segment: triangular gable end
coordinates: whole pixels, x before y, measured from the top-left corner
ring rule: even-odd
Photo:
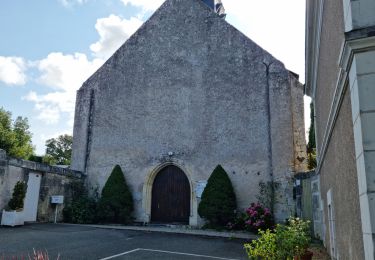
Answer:
[[[195,18],[201,18],[201,25],[203,20],[206,25],[196,29],[206,33],[214,33],[211,38],[215,38],[219,41],[218,44],[225,44],[222,40],[222,38],[227,36],[233,41],[237,40],[247,47],[248,50],[253,53],[251,56],[257,57],[261,56],[265,63],[273,63],[274,65],[278,64],[277,68],[284,70],[284,65],[270,54],[241,32],[222,18],[205,4],[200,0],[166,0],[140,28],[106,61],[104,65],[97,70],[83,85],[82,88],[91,84],[89,83],[102,73],[100,73],[105,67],[117,62],[121,56],[126,55],[133,46],[140,45],[146,41],[148,36],[158,37],[158,31],[169,29],[163,26],[163,21],[168,21],[172,27],[185,30],[189,22],[197,22]],[[219,29],[213,31],[212,27]],[[168,41],[170,39],[164,39],[164,41]],[[174,44],[172,42],[165,44]]]

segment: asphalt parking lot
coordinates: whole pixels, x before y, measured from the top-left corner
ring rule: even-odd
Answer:
[[[33,249],[48,251],[49,260],[53,260],[60,256],[60,259],[133,259],[181,259],[185,260],[212,259],[220,259],[224,260],[235,259],[247,259],[242,245],[247,241],[238,239],[218,238],[180,234],[162,233],[139,231],[108,229],[102,229],[93,227],[65,225],[61,224],[30,224],[20,227],[10,228],[0,227],[0,259],[18,256],[18,257],[25,256],[32,253]]]

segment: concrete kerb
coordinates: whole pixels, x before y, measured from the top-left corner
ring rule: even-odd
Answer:
[[[183,234],[190,235],[203,236],[223,238],[237,239],[254,240],[260,237],[254,234],[236,231],[237,232],[225,232],[210,230],[191,229],[187,228],[175,227],[163,227],[141,226],[131,226],[109,225],[102,225],[80,224],[74,224],[60,223],[60,225],[64,225],[83,226],[97,228],[108,229],[139,231],[153,232],[166,233]]]

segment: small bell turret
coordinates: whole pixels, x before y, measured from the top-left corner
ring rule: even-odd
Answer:
[[[224,7],[221,1],[222,0],[202,0],[205,4],[211,8],[211,9],[222,17],[224,17],[226,16]]]

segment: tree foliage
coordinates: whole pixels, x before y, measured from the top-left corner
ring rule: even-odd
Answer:
[[[71,135],[66,134],[62,135],[61,135],[56,138],[52,138],[47,140],[46,143],[46,154],[44,158],[43,159],[44,162],[50,164],[66,165],[70,165],[71,160],[72,148],[73,137]]]
[[[283,260],[300,259],[312,259],[307,257],[307,255],[311,255],[307,250],[310,244],[311,240],[309,229],[310,229],[310,221],[304,221],[298,218],[289,218],[287,225],[282,225],[278,224],[275,229],[276,230],[271,231],[268,229],[265,231],[260,230],[259,233],[260,237],[244,245],[250,260],[251,259]]]
[[[29,126],[28,119],[21,117],[17,117],[16,120],[12,121],[12,114],[0,107],[0,148],[6,151],[9,156],[25,159],[27,159],[33,154],[34,150],[31,139],[32,139],[32,135],[29,130]]]
[[[98,212],[99,218],[102,222],[111,223],[127,223],[131,221],[131,215],[134,208],[132,195],[127,184],[123,173],[120,166],[116,165],[102,190],[101,197],[98,204]]]
[[[316,148],[315,131],[315,125],[314,106],[312,102],[311,101],[310,108],[310,119],[311,123],[309,131],[308,142],[307,149],[308,147],[308,152],[310,152],[314,149]]]
[[[309,131],[309,138],[307,147],[308,159],[308,169],[311,170],[315,169],[317,165],[316,154],[316,149],[315,130],[315,124],[314,107],[312,102],[311,101],[310,107],[311,111],[310,113],[310,117],[311,123]]]
[[[315,169],[317,166],[316,154],[316,150],[315,148],[310,152],[308,154],[308,169],[311,170]]]
[[[207,185],[203,191],[201,201],[198,208],[198,212],[200,216],[208,220],[209,224],[213,226],[224,226],[235,217],[236,203],[236,197],[233,188],[232,184],[227,174],[220,164],[214,170],[208,180]]]

